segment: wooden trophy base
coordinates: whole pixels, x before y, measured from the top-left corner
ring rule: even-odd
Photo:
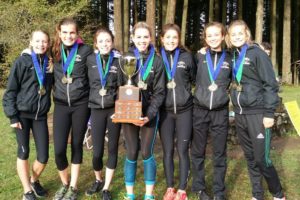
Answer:
[[[111,120],[115,123],[132,123],[141,122],[140,118],[142,114],[142,104],[139,100],[139,89],[138,87],[130,86],[126,85],[128,86],[121,86],[119,89],[119,98],[120,99],[115,102],[115,111],[114,118]]]

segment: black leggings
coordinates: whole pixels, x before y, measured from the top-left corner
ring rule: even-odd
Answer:
[[[115,169],[117,164],[118,152],[118,144],[120,133],[120,127],[121,127],[119,123],[113,123],[110,117],[114,112],[114,108],[107,109],[91,109],[91,130],[93,146],[93,167],[95,171],[100,171],[103,167],[103,162],[104,142],[106,129],[108,129],[108,158],[106,166],[110,169]]]
[[[37,120],[25,118],[20,118],[20,122],[22,126],[22,129],[15,128],[16,132],[16,136],[18,147],[17,157],[22,160],[27,160],[29,156],[30,149],[29,147],[30,129],[32,129],[33,136],[35,143],[36,149],[37,159],[40,163],[45,164],[47,163],[49,156],[49,134],[48,130],[47,119],[43,120]]]
[[[153,151],[156,134],[157,122],[157,118],[155,118],[142,127],[139,127],[132,124],[128,124],[126,123],[122,124],[122,128],[124,133],[126,147],[126,151],[127,159],[131,160],[132,161],[136,161],[138,157],[139,145],[139,141],[141,142],[140,147],[141,145],[141,151],[143,160],[147,160],[148,159],[153,155]]]
[[[160,136],[162,144],[163,150],[163,154],[164,170],[167,182],[167,187],[174,187],[174,145],[175,137],[177,138],[176,143],[176,148],[178,153],[179,159],[179,189],[184,190],[186,189],[190,167],[189,150],[189,146],[191,138],[192,132],[192,109],[179,114],[175,114],[170,112],[161,112],[160,132]]]
[[[55,160],[58,170],[62,171],[68,167],[67,153],[67,147],[69,134],[72,127],[71,138],[71,163],[76,164],[82,164],[83,146],[83,141],[85,132],[87,128],[87,124],[89,117],[90,113],[90,109],[88,107],[88,103],[85,103],[78,106],[72,107],[64,106],[66,105],[55,104],[54,110],[53,123],[53,133],[55,156]]]

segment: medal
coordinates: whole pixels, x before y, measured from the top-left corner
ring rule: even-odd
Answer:
[[[67,83],[70,84],[73,82],[73,78],[71,77],[67,77]]]
[[[167,88],[170,89],[174,89],[176,86],[176,84],[174,80],[171,81],[167,83]]]
[[[99,91],[99,95],[103,97],[104,96],[107,94],[107,90],[103,88],[102,87]]]
[[[46,91],[44,87],[41,87],[38,92],[41,96],[45,95],[46,93]]]
[[[146,83],[140,80],[138,83],[138,87],[141,89],[144,89],[146,87],[147,89],[147,84],[144,84]]]
[[[63,76],[63,78],[61,80],[63,84],[67,84],[68,82],[68,80],[66,76]]]
[[[242,92],[243,90],[243,89],[242,85],[238,84],[240,85],[237,85],[236,89],[238,92]]]
[[[207,88],[212,92],[213,92],[217,90],[218,89],[218,85],[214,82]]]

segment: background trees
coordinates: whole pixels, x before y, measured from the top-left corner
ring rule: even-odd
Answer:
[[[162,25],[169,22],[174,22],[182,27],[182,43],[193,51],[198,50],[201,46],[200,36],[206,23],[213,20],[222,22],[227,26],[232,20],[239,19],[244,19],[250,28],[254,38],[257,42],[266,41],[271,43],[273,47],[272,60],[278,74],[282,76],[285,83],[293,83],[299,76],[292,79],[292,75],[296,70],[291,68],[291,64],[300,59],[300,30],[299,26],[300,22],[300,1],[296,0],[255,0],[251,1],[243,0],[135,0],[2,0],[0,6],[0,80],[0,86],[4,86],[9,68],[12,62],[27,45],[32,30],[39,28],[46,28],[53,36],[55,23],[64,16],[74,16],[79,21],[81,28],[81,34],[86,43],[92,44],[92,36],[97,26],[101,25],[108,26],[115,34],[116,47],[122,51],[127,51],[130,41],[130,32],[134,24],[138,21],[147,21],[153,29],[153,39],[158,47],[159,45],[159,36]]]

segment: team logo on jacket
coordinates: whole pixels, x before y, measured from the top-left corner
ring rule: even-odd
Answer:
[[[80,55],[78,54],[77,53],[75,60],[77,62],[83,61],[82,60],[82,59]]]
[[[260,133],[257,135],[257,139],[264,139],[264,135],[261,133]]]
[[[115,66],[111,66],[110,71],[108,72],[113,73],[117,73],[117,67]]]
[[[251,61],[249,57],[245,57],[244,64],[245,65],[250,65],[250,61]]]
[[[221,68],[228,69],[230,68],[230,66],[228,62],[224,61],[221,67]]]
[[[181,61],[180,60],[177,64],[177,68],[181,68],[185,69],[186,67],[186,66],[185,62]]]
[[[96,68],[98,66],[94,65],[93,64],[92,68]]]

